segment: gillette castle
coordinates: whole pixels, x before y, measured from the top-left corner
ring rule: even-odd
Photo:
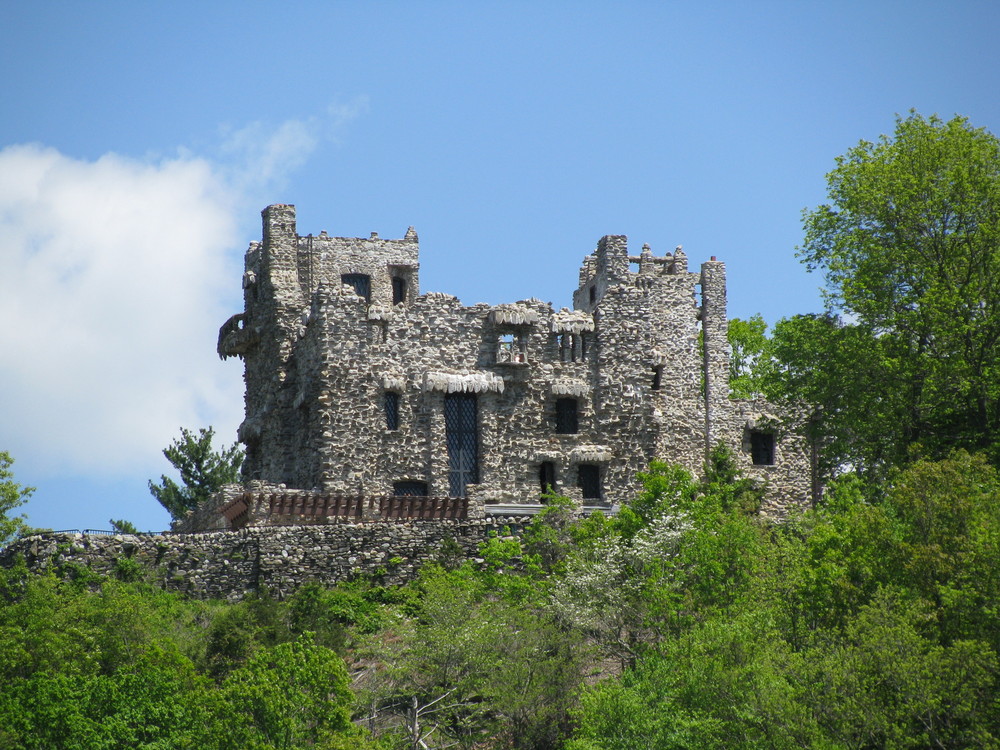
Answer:
[[[220,330],[218,354],[244,360],[246,414],[238,435],[246,450],[243,484],[183,525],[195,527],[322,523],[344,516],[373,519],[382,517],[479,517],[537,511],[549,490],[572,498],[582,509],[609,509],[634,497],[640,488],[635,476],[657,457],[700,474],[708,449],[720,442],[728,446],[747,474],[766,484],[765,512],[776,517],[812,498],[810,449],[799,435],[782,432],[766,401],[730,399],[725,265],[713,258],[692,271],[680,246],[673,254],[655,255],[647,245],[632,256],[624,236],[604,236],[582,262],[571,311],[532,298],[506,304],[464,306],[454,295],[420,290],[418,236],[411,227],[401,239],[298,235],[294,205],[272,205],[263,211],[263,240],[249,245],[243,277],[244,311],[230,318]]]

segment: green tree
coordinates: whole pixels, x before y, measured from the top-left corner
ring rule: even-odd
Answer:
[[[214,428],[200,428],[197,435],[185,428],[181,428],[181,438],[174,440],[168,448],[164,449],[163,454],[180,474],[182,486],[166,476],[162,476],[159,484],[149,481],[150,492],[171,515],[173,519],[183,518],[189,510],[193,510],[208,499],[225,484],[237,481],[244,455],[237,443],[216,452],[212,445]]]
[[[11,467],[13,460],[7,452],[0,451],[0,547],[12,539],[24,533],[28,528],[23,515],[11,517],[8,513],[24,504],[35,488],[31,487],[25,487],[14,481]]]
[[[765,383],[770,375],[772,360],[769,354],[769,340],[766,334],[767,324],[761,315],[757,314],[746,320],[735,318],[728,321],[727,337],[731,348],[730,363],[730,393],[733,398],[752,398],[763,392]]]
[[[939,459],[956,447],[986,451],[994,465],[1000,460],[1000,139],[960,117],[946,121],[913,113],[897,120],[894,135],[861,143],[836,160],[836,168],[827,175],[829,203],[804,212],[805,238],[799,254],[810,269],[824,272],[829,315],[801,318],[774,331],[787,377],[777,379],[780,395],[816,404],[818,437],[827,439],[828,466],[849,462],[860,470],[883,476],[888,467],[905,463],[912,450]],[[807,336],[818,337],[801,349]]]

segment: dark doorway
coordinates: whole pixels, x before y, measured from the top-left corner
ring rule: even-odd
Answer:
[[[593,464],[580,464],[578,467],[578,486],[582,491],[583,500],[601,500],[600,467]]]
[[[549,461],[545,461],[540,464],[539,469],[539,479],[541,492],[542,494],[554,492],[556,483],[555,470],[555,466],[553,462]]]

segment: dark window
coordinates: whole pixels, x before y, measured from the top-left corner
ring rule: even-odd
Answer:
[[[345,274],[341,276],[342,283],[353,287],[357,295],[363,297],[368,302],[370,302],[371,290],[371,285],[370,276],[363,274]]]
[[[587,356],[589,348],[589,338],[586,333],[581,333],[579,337],[580,341],[580,355],[582,360],[585,360]]]
[[[406,294],[407,284],[405,279],[398,277],[393,277],[392,280],[393,302],[394,305],[404,302],[406,299]]]
[[[390,430],[397,430],[399,427],[399,394],[388,390],[385,394],[385,405],[386,427]]]
[[[663,368],[662,366],[658,366],[653,368],[652,390],[660,390],[661,386]]]
[[[589,299],[590,303],[594,303],[596,299],[596,286],[591,286],[589,289]]]
[[[418,497],[424,497],[428,496],[428,486],[426,482],[416,481],[401,481],[393,483],[393,494],[397,497],[407,497],[411,496]]]
[[[769,432],[750,431],[750,445],[753,465],[774,465],[775,461],[775,438],[774,434]]]
[[[449,463],[449,494],[453,497],[465,497],[467,484],[479,482],[478,461],[478,415],[477,398],[475,394],[456,393],[445,395],[444,408],[446,439]]]
[[[592,499],[601,500],[600,467],[593,464],[580,464],[578,467],[578,480],[577,485],[582,491],[582,495],[584,499]]]
[[[540,464],[539,469],[539,481],[542,494],[554,492],[556,483],[554,462],[546,461]]]
[[[559,398],[556,402],[556,433],[571,434],[578,432],[578,403],[576,399],[572,398]]]

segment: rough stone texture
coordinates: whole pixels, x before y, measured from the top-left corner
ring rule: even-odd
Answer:
[[[476,560],[479,545],[493,535],[502,537],[517,532],[528,519],[521,516],[463,521],[422,521],[332,524],[319,526],[263,527],[195,534],[135,535],[89,535],[59,532],[41,534],[19,540],[0,551],[0,566],[9,568],[21,554],[32,572],[66,572],[77,564],[100,574],[114,575],[118,560],[132,558],[146,566],[153,580],[166,589],[193,597],[238,600],[251,593],[266,591],[279,599],[289,595],[306,582],[317,582],[328,587],[361,576],[372,576],[388,586],[411,580],[422,564],[446,557]]]
[[[713,259],[691,273],[683,250],[656,257],[646,245],[639,256],[629,255],[625,236],[605,236],[582,264],[572,312],[531,298],[511,304],[463,306],[456,297],[439,293],[419,294],[418,240],[412,228],[400,240],[297,235],[294,206],[276,205],[263,210],[263,242],[250,244],[243,281],[245,308],[220,330],[219,355],[241,357],[245,362],[246,417],[238,433],[247,450],[243,479],[275,492],[293,491],[360,497],[389,496],[405,491],[398,483],[420,483],[430,496],[469,495],[474,516],[503,505],[538,506],[544,476],[554,479],[554,489],[584,506],[606,508],[629,500],[639,489],[635,475],[657,457],[700,473],[708,448],[720,441],[729,446],[746,472],[768,483],[767,513],[778,516],[811,499],[811,455],[799,437],[773,428],[773,408],[763,402],[729,399],[725,264]],[[476,399],[477,476],[457,491],[451,482],[445,403],[455,393],[471,394]],[[219,512],[238,489],[180,525],[191,530],[233,522]],[[773,464],[754,465],[751,446],[754,431],[774,435]],[[557,409],[575,400],[577,431],[557,431]],[[387,422],[386,393],[398,395],[398,429]],[[599,492],[582,490],[587,479],[598,481]],[[368,278],[369,289],[356,286],[357,274]],[[249,523],[269,523],[266,515],[250,516]]]

